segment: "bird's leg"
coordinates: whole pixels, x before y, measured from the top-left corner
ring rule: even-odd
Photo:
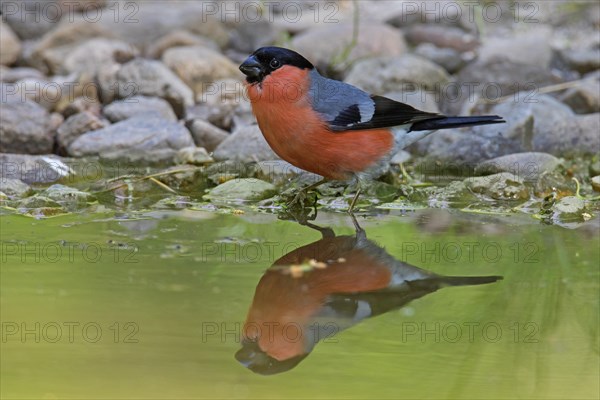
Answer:
[[[287,205],[289,207],[293,205],[302,201],[308,192],[327,182],[327,178],[324,178],[304,188],[300,189],[296,195]]]
[[[361,188],[359,187],[355,195],[355,196],[351,202],[348,211],[351,215],[355,205],[356,204],[361,193]]]

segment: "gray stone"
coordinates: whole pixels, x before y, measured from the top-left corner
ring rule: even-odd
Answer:
[[[347,22],[332,24],[324,24],[324,26],[308,30],[295,36],[290,46],[316,65],[322,67],[332,66],[338,70],[342,70],[355,61],[366,58],[381,56],[397,56],[406,52],[406,44],[400,31],[384,24],[372,24],[367,21],[361,21],[357,43],[354,47],[349,47],[353,37],[353,24]],[[348,55],[344,59],[343,54],[350,48]]]
[[[80,191],[76,189],[66,186],[59,184],[54,184],[42,192],[40,196],[46,197],[59,203],[76,203],[78,204],[85,203],[94,197],[89,193]]]
[[[452,48],[440,48],[430,43],[422,43],[417,46],[414,53],[441,66],[449,73],[454,73],[461,69],[471,57],[467,57]]]
[[[562,198],[554,204],[552,218],[556,222],[560,223],[571,222],[581,222],[585,221],[583,214],[586,212],[586,204],[584,200],[575,196],[567,196]]]
[[[417,56],[408,54],[400,57],[380,57],[362,60],[355,63],[348,75],[345,81],[362,89],[371,93],[378,94],[393,91],[406,90],[415,86],[427,90],[433,90],[440,89],[440,85],[446,84],[449,80],[449,76],[443,68],[424,58]]]
[[[172,165],[177,163],[178,150],[170,148],[144,149],[133,148],[131,149],[110,149],[104,150],[99,154],[100,160],[104,163],[114,163],[132,166],[136,166],[134,168],[151,166],[160,167],[168,165]]]
[[[567,49],[557,50],[557,56],[560,61],[565,64],[571,69],[583,74],[600,69],[600,47],[594,48],[587,48]]]
[[[459,114],[465,103],[474,99],[495,100],[503,96],[507,96],[516,92],[522,92],[522,97],[526,96],[528,101],[534,101],[539,95],[534,89],[562,82],[560,78],[548,69],[541,66],[511,61],[505,58],[496,57],[483,61],[477,61],[468,65],[461,69],[456,78],[456,85],[449,88],[447,95],[443,96],[445,112],[449,114]],[[460,92],[452,89],[459,88]]]
[[[441,48],[450,48],[460,52],[474,51],[480,43],[475,36],[458,28],[439,24],[418,24],[407,29],[406,38],[411,44],[416,45],[423,43],[430,43]]]
[[[233,160],[247,162],[280,159],[269,146],[257,125],[250,125],[239,129],[234,132],[215,149],[213,156],[216,160]]]
[[[68,164],[69,160],[55,156],[43,156],[20,154],[0,154],[0,177],[3,179],[18,179],[28,184],[41,183],[48,183],[55,182],[70,175],[74,174]]]
[[[482,162],[475,167],[475,174],[492,174],[502,172],[509,172],[527,182],[535,182],[541,174],[552,171],[561,164],[560,160],[552,155],[546,153],[532,152],[525,152],[506,155]]]
[[[0,191],[10,197],[24,197],[29,194],[31,190],[30,186],[19,179],[7,178],[2,177],[0,180]]]
[[[194,119],[187,122],[187,126],[190,131],[197,146],[204,147],[207,151],[212,152],[217,148],[219,144],[229,137],[229,133],[221,129],[202,119]]]
[[[83,134],[90,131],[101,129],[107,126],[107,122],[100,119],[90,112],[83,112],[71,116],[57,129],[57,141],[59,148],[66,149],[72,142]]]
[[[200,94],[208,89],[208,85],[220,79],[226,78],[239,77],[240,73],[237,66],[220,53],[210,48],[199,46],[187,46],[183,47],[174,47],[165,51],[162,57],[163,62],[177,74],[196,94]]]
[[[246,178],[241,179],[232,179],[212,189],[206,197],[215,201],[259,201],[270,197],[276,194],[276,187],[270,183],[258,179]]]
[[[591,178],[591,184],[594,190],[598,192],[600,192],[600,175],[599,175]]]
[[[136,48],[125,42],[118,40],[103,38],[94,38],[89,40],[79,43],[70,50],[64,59],[63,63],[56,68],[58,73],[68,74],[73,72],[86,73],[94,75],[101,69],[106,68],[107,65],[120,64],[127,62],[140,54]]]
[[[54,29],[45,34],[40,40],[36,42],[30,52],[24,52],[24,56],[25,60],[29,65],[49,74],[55,74],[64,72],[64,65],[65,61],[78,45],[87,40],[99,38],[111,38],[112,34],[108,31],[103,29],[97,24],[90,24],[82,18],[72,21],[64,20]]]
[[[233,123],[234,114],[236,107],[234,104],[211,104],[199,103],[186,109],[186,118],[188,122],[198,119],[206,121],[224,130],[230,131],[232,127]]]
[[[548,68],[552,58],[553,52],[548,38],[552,36],[552,27],[540,24],[535,24],[524,30],[516,30],[510,34],[501,36],[491,35],[486,35],[481,46],[478,49],[478,62],[485,63],[498,57],[502,57],[516,63],[521,63]]]
[[[36,69],[27,67],[8,68],[0,65],[0,81],[7,83],[14,83],[26,79],[34,79],[43,80],[44,76],[41,72]]]
[[[475,177],[467,179],[464,182],[469,189],[476,193],[482,194],[493,199],[500,200],[525,200],[529,199],[529,191],[521,178],[511,173],[504,172],[483,177]]]
[[[134,96],[122,100],[116,101],[106,106],[103,111],[104,115],[112,122],[118,122],[141,114],[145,114],[151,116],[157,116],[166,120],[177,121],[177,118],[170,104],[161,98],[144,96]]]
[[[171,48],[185,46],[200,46],[213,49],[213,50],[218,51],[219,47],[216,42],[208,38],[193,34],[191,32],[184,30],[176,30],[167,34],[148,46],[145,53],[148,58],[160,59],[165,51]]]
[[[10,101],[2,104],[2,112],[0,112],[0,152],[9,153],[46,154],[52,152],[54,143],[54,134],[51,130],[51,125],[50,116],[46,110],[35,102],[28,100],[23,101]]]
[[[100,117],[102,111],[100,102],[95,100],[96,99],[91,99],[87,97],[77,97],[64,108],[62,112],[64,117],[67,118],[73,115],[84,112],[88,112],[92,114],[97,117]]]
[[[560,101],[566,104],[577,114],[584,114],[600,112],[600,76],[596,76],[585,80],[566,90],[559,98]]]
[[[182,117],[185,111],[185,107],[190,106],[194,103],[194,97],[193,92],[181,79],[162,63],[160,61],[136,59],[123,65],[116,74],[116,79],[118,84],[117,91],[117,97],[122,98],[127,98],[136,95],[141,95],[161,97],[170,103],[177,116]]]
[[[534,140],[534,149],[537,151],[542,151],[557,155],[574,154],[596,154],[600,153],[600,119],[600,113],[579,115],[574,116],[570,119],[559,121],[554,126],[550,126],[547,119],[546,121],[536,117],[535,133]],[[537,121],[542,121],[544,128],[538,127]],[[549,117],[547,109],[543,117]]]
[[[5,65],[10,65],[16,62],[21,52],[21,44],[19,39],[9,26],[4,23],[4,21],[0,20],[0,64]]]
[[[44,196],[38,195],[28,197],[20,201],[17,208],[31,209],[40,208],[59,208],[62,206],[58,202]]]
[[[229,40],[229,34],[226,26],[219,18],[220,5],[215,4],[217,15],[209,13],[210,6],[207,7],[206,3],[190,1],[165,2],[141,1],[135,3],[135,7],[121,8],[119,18],[115,18],[114,12],[104,12],[96,24],[111,32],[117,37],[134,45],[141,50],[145,50],[166,35],[177,30],[186,30],[194,34],[205,37],[215,42],[221,47],[225,47]]]
[[[41,3],[37,0],[21,0],[17,2],[7,2],[2,5],[3,19],[22,40],[35,39],[42,36],[47,32],[54,28],[60,20],[60,12],[61,8],[58,0],[49,0]]]
[[[283,160],[268,160],[264,161],[257,162],[257,178],[279,185],[286,183],[293,177],[304,174],[311,174],[302,170]]]
[[[148,151],[162,149],[171,149],[176,150],[193,145],[193,141],[189,132],[185,127],[173,122],[156,117],[152,118],[143,115],[119,122],[102,129],[87,133],[79,137],[67,147],[68,153],[76,156],[95,155],[111,151],[127,150]]]
[[[190,147],[186,147],[179,150],[176,157],[177,161],[182,164],[188,164],[201,165],[214,162],[214,161],[209,155],[206,149],[199,147],[192,146]]]

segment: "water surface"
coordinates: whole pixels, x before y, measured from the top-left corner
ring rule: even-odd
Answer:
[[[2,323],[1,395],[6,398],[404,398],[597,398],[599,394],[599,271],[600,250],[597,220],[572,230],[540,223],[526,216],[492,216],[441,210],[425,210],[409,213],[392,212],[358,219],[368,238],[392,258],[432,273],[451,276],[500,276],[504,279],[488,284],[447,287],[424,293],[411,301],[355,323],[320,342],[295,367],[267,377],[251,371],[234,358],[242,346],[242,327],[261,278],[274,262],[295,249],[321,240],[320,231],[251,210],[242,215],[223,215],[198,211],[157,212],[120,214],[112,211],[90,215],[69,215],[42,220],[15,215],[2,215],[1,319]],[[338,235],[355,235],[351,219],[342,213],[320,213],[315,224],[332,229]],[[385,306],[391,297],[377,301]]]

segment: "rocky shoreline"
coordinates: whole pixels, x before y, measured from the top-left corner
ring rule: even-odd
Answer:
[[[524,11],[517,16],[508,2],[494,2],[504,14],[496,21],[484,13],[486,4],[473,10],[487,18],[470,20],[466,13],[450,19],[449,7],[441,7],[436,15],[419,10],[377,6],[377,2],[360,2],[360,18],[354,23],[355,11],[349,2],[333,2],[335,14],[329,22],[322,10],[317,20],[314,6],[289,1],[268,10],[270,19],[239,18],[227,18],[204,4],[189,2],[137,2],[132,10],[124,10],[126,4],[99,0],[75,2],[50,1],[61,14],[51,19],[50,8],[40,7],[37,24],[23,15],[25,9],[4,7],[0,29],[0,90],[2,110],[0,117],[0,201],[4,211],[40,217],[101,207],[232,209],[231,201],[269,210],[281,208],[287,191],[315,178],[278,159],[262,137],[244,95],[239,63],[254,48],[271,43],[293,48],[312,60],[327,75],[428,111],[456,114],[494,113],[505,117],[507,124],[441,131],[396,155],[388,171],[368,189],[362,208],[448,207],[489,212],[526,212],[551,223],[577,224],[592,220],[599,210],[600,170],[600,44],[597,33],[600,23],[600,6],[593,3],[553,2],[539,5],[533,22]],[[322,208],[344,209],[350,189],[333,182],[319,191]],[[299,7],[304,18],[292,18],[287,3]],[[351,40],[356,29],[360,32],[355,43]]]

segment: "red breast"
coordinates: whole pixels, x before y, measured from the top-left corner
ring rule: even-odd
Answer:
[[[300,168],[333,180],[345,180],[351,178],[354,173],[366,170],[391,152],[394,144],[393,134],[387,129],[378,129],[335,133],[329,130],[318,114],[312,108],[309,98],[310,79],[308,70],[287,66],[283,66],[266,77],[260,85],[246,85],[253,110],[263,135],[275,153],[283,159]]]

